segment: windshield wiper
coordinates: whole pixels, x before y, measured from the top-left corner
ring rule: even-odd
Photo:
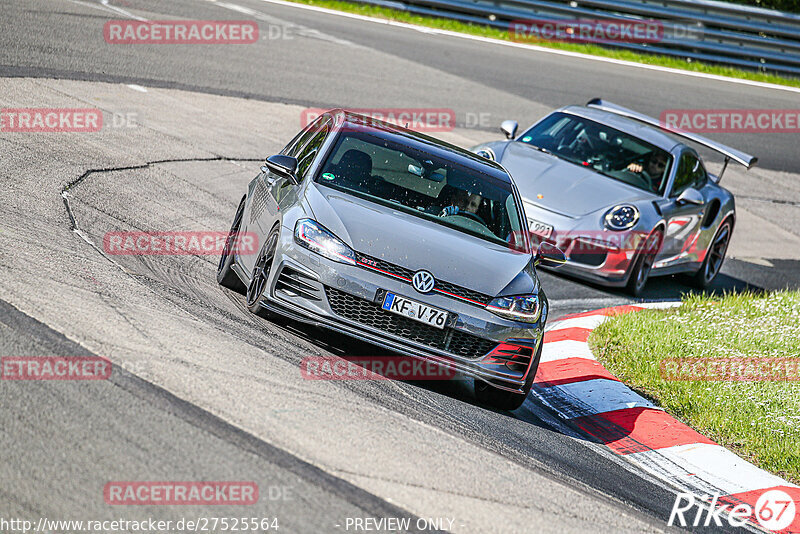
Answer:
[[[544,153],[558,157],[561,157],[554,153],[550,150],[546,148],[531,144],[528,145],[539,151]]]

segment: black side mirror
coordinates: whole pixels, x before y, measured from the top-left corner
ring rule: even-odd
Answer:
[[[566,263],[566,258],[563,252],[557,247],[551,243],[547,242],[542,242],[538,247],[537,251],[534,257],[534,265],[538,266],[540,264],[547,267],[556,268]]]
[[[265,164],[266,168],[271,172],[281,177],[289,179],[293,183],[298,183],[296,176],[298,165],[297,159],[293,157],[282,155],[274,155],[267,158]]]

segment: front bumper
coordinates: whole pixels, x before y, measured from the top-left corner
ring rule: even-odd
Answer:
[[[505,320],[480,307],[440,294],[419,294],[407,283],[365,268],[333,262],[295,244],[292,230],[283,227],[263,304],[266,308],[299,321],[322,326],[412,357],[446,366],[468,376],[489,382],[496,387],[516,392],[523,392],[532,379],[538,365],[535,356],[542,339],[548,304],[544,297],[542,315],[537,323],[529,324]],[[382,310],[379,305],[386,290],[451,312],[451,318],[443,330]],[[247,279],[247,274],[238,270],[240,277]]]
[[[647,236],[639,230],[613,231],[599,227],[595,229],[583,219],[578,221],[526,203],[526,213],[531,219],[553,226],[552,235],[544,240],[558,246],[564,253],[568,262],[558,268],[558,272],[612,287],[620,287],[626,285],[637,253]],[[534,244],[544,239],[531,232],[531,238]]]

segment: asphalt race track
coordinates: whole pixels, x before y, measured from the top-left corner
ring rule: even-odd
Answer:
[[[98,133],[0,133],[0,203],[0,354],[35,356],[100,355],[115,363],[111,380],[92,382],[0,382],[0,518],[100,520],[118,518],[277,517],[284,532],[346,532],[347,518],[440,518],[442,530],[457,532],[664,532],[675,494],[559,424],[549,410],[530,399],[516,412],[497,412],[477,404],[467,382],[309,381],[301,378],[298,363],[308,355],[376,354],[373,347],[290,321],[269,322],[248,313],[242,296],[219,288],[214,280],[217,256],[112,256],[102,251],[103,236],[110,231],[202,230],[227,231],[236,205],[264,157],[277,152],[300,128],[301,113],[308,107],[450,108],[456,112],[457,128],[439,136],[465,146],[498,137],[503,118],[529,123],[553,108],[599,96],[653,115],[670,108],[797,108],[800,92],[733,83],[466,40],[261,1],[11,0],[0,2],[0,108],[101,108],[106,126]],[[796,157],[796,134],[723,134],[718,139],[759,156],[761,166],[748,173],[730,168],[724,182],[737,196],[738,224],[716,291],[800,286],[800,164]],[[102,36],[105,21],[132,17],[147,19],[255,19],[264,38],[252,45],[109,45]],[[262,490],[258,504],[250,506],[109,506],[102,497],[106,482],[133,480],[253,480]],[[540,274],[554,316],[631,301],[628,296],[547,273]],[[646,299],[671,299],[689,290],[679,279],[665,278],[649,284]]]

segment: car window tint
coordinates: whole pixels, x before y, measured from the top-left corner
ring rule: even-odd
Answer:
[[[707,173],[702,162],[698,159],[694,170],[692,179],[693,187],[699,189],[705,185],[707,180]]]
[[[299,180],[303,180],[306,176],[309,169],[315,158],[325,141],[330,130],[331,124],[331,120],[327,121],[314,130],[315,134],[301,150],[297,153],[296,157],[298,160],[298,168],[297,175]]]
[[[697,158],[691,152],[684,152],[680,159],[675,180],[670,195],[672,197],[676,197],[690,187],[694,186],[697,177],[698,167],[705,173],[705,169],[702,169],[702,165]]]
[[[355,132],[340,135],[316,180],[320,183],[442,225],[497,243],[508,244],[514,234],[519,235],[523,227],[511,184],[492,176],[479,167],[468,166],[393,140],[376,137],[366,132]]]
[[[389,184],[402,187],[435,199],[442,190],[446,176],[446,170],[441,168],[434,170],[441,178],[443,182],[435,182],[422,176],[423,163],[405,153],[355,137],[349,136],[341,140],[340,147],[333,156],[331,163],[338,166],[342,157],[350,150],[356,150],[366,154],[372,159],[372,173]],[[410,169],[416,170],[419,174],[415,174]]]
[[[330,119],[324,115],[321,115],[300,132],[295,137],[280,153],[284,155],[295,157],[300,149],[311,139],[318,130],[322,122]]]
[[[555,112],[536,124],[518,138],[518,142],[534,146],[558,158],[591,170],[615,180],[623,182],[643,190],[661,195],[664,191],[672,162],[672,157],[667,151],[632,134],[621,131],[604,124],[579,116],[561,112]]]

